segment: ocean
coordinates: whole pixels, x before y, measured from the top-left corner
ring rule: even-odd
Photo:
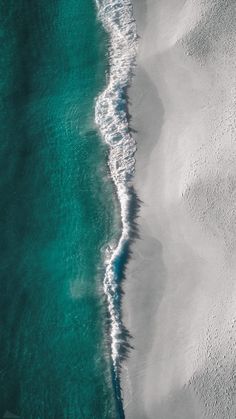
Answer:
[[[120,291],[120,286],[114,287],[117,279],[113,266],[124,242],[128,241],[128,178],[132,171],[124,169],[122,179],[114,175],[111,162],[116,160],[112,145],[108,143],[101,118],[103,110],[98,98],[108,85],[112,64],[108,51],[111,44],[111,35],[102,18],[104,4],[90,0],[2,0],[0,7],[1,62],[0,95],[1,140],[0,149],[1,174],[0,181],[0,233],[1,237],[0,312],[1,327],[0,332],[0,417],[15,415],[23,419],[74,419],[87,418],[110,419],[123,417],[118,370],[118,354],[122,339],[117,344],[121,323],[120,304],[113,303]],[[120,91],[115,105],[125,125],[126,119],[124,90],[128,81],[129,64],[126,70],[126,77],[119,83]],[[134,145],[128,136],[125,148],[128,162],[133,161]],[[121,189],[126,203],[120,205]],[[119,145],[116,137],[116,151]],[[111,282],[115,291],[111,292]],[[125,0],[123,6],[129,5]]]

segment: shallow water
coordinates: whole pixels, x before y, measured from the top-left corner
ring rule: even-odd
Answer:
[[[116,418],[114,395],[111,379],[111,366],[105,334],[106,311],[102,291],[103,272],[101,251],[117,230],[113,189],[107,175],[107,149],[102,143],[94,124],[94,100],[105,84],[107,38],[96,16],[95,2],[86,0],[17,0],[2,0],[0,7],[0,32],[2,49],[0,62],[1,78],[0,127],[1,133],[0,156],[0,238],[1,265],[0,282],[0,311],[1,315],[0,344],[0,418],[7,410],[25,419],[66,418]]]

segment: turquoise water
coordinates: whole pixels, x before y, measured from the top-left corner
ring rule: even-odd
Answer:
[[[94,100],[105,84],[107,39],[97,18],[93,0],[0,0],[0,30],[1,44],[0,67],[0,128],[1,132],[0,155],[0,252],[1,256],[0,275],[0,355],[0,418],[8,410],[23,419],[44,419],[115,418],[115,399],[112,384],[110,359],[105,333],[106,310],[102,290],[103,275],[101,250],[112,237],[116,227],[112,185],[107,176],[107,150],[99,137],[94,124]]]

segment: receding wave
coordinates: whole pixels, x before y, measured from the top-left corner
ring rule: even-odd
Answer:
[[[120,309],[118,302],[120,298],[119,281],[116,265],[130,237],[131,228],[129,218],[130,189],[132,177],[134,173],[136,144],[129,129],[127,107],[126,91],[131,79],[137,51],[137,36],[131,1],[127,0],[96,0],[99,16],[105,29],[109,33],[110,39],[109,55],[110,63],[109,77],[107,86],[97,99],[95,117],[103,138],[109,146],[109,165],[111,176],[115,185],[120,205],[122,228],[121,236],[116,244],[110,244],[106,251],[105,265],[106,269],[104,281],[104,291],[107,298],[109,312],[111,323],[110,329],[111,339],[111,355],[115,374],[118,374],[120,363],[120,349],[122,345],[122,323]]]

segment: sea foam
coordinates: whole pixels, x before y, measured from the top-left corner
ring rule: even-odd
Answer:
[[[131,0],[96,0],[98,15],[110,37],[109,52],[109,76],[107,86],[97,99],[95,113],[95,120],[100,129],[103,138],[109,146],[109,167],[112,179],[115,185],[120,205],[122,228],[122,232],[118,242],[114,245],[109,245],[106,252],[105,265],[104,290],[107,300],[111,324],[110,328],[111,340],[111,355],[115,374],[118,374],[120,363],[120,351],[122,344],[122,323],[120,307],[117,303],[120,297],[119,280],[115,267],[130,237],[131,230],[129,209],[130,205],[130,186],[135,167],[135,157],[136,145],[129,129],[126,92],[132,76],[132,70],[135,64],[137,49],[137,39],[136,26],[133,15]]]

